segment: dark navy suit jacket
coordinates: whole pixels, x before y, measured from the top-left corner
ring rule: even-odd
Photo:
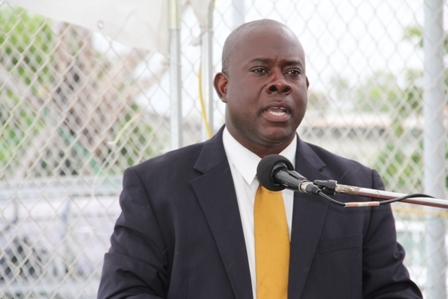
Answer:
[[[117,221],[111,239],[111,247],[105,257],[98,298],[180,298],[244,299],[253,298],[248,261],[241,222],[232,178],[222,141],[222,129],[211,140],[176,150],[144,162],[125,171],[120,202],[122,212]],[[389,206],[348,209],[333,204],[320,197],[295,193],[291,237],[291,253],[289,283],[289,298],[305,299],[350,298],[422,298],[419,289],[409,278],[408,272],[402,263],[404,256],[403,248],[397,243],[393,217]],[[338,183],[382,190],[383,184],[377,172],[350,160],[344,159],[298,139],[295,169],[310,180],[323,179],[336,179]],[[341,201],[365,201],[371,199],[338,194],[333,197]]]

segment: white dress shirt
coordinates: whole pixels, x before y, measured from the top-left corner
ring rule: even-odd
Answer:
[[[256,192],[259,185],[256,175],[256,170],[261,158],[240,144],[229,132],[226,127],[223,133],[223,141],[224,147],[230,167],[236,193],[245,241],[249,264],[253,293],[255,299],[256,297],[255,245],[254,240],[254,204]],[[283,190],[282,193],[283,196],[289,232],[291,236],[291,229],[293,206],[293,198],[294,192],[290,190]],[[294,166],[297,143],[297,135],[292,142],[279,154],[289,159]]]

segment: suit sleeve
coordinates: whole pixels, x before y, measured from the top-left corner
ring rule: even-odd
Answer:
[[[395,224],[390,205],[385,205],[371,208],[371,216],[364,242],[363,257],[363,298],[377,299],[394,298],[398,299],[403,298],[409,299],[422,298],[422,295],[418,287],[410,279],[409,274],[403,263],[405,255],[404,249],[396,240],[396,235]],[[384,186],[377,171],[373,170],[372,173],[373,189],[377,189],[384,190]]]
[[[130,168],[125,171],[123,181],[123,190],[120,197],[120,204],[122,211],[116,222],[112,236],[110,250],[105,254],[103,267],[97,299],[129,298],[136,299],[165,298],[169,279],[166,249],[155,214],[142,182],[134,170]]]

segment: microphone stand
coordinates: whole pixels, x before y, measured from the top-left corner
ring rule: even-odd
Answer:
[[[347,185],[339,184],[333,180],[327,180],[323,181],[319,180],[315,180],[313,183],[321,189],[324,193],[332,195],[336,193],[341,193],[358,196],[364,196],[383,199],[392,199],[400,197],[406,196],[407,194],[378,190]],[[408,203],[413,204],[428,206],[440,208],[448,208],[448,200],[442,199],[423,197],[415,197],[413,198],[407,198],[400,201]],[[359,206],[362,206],[362,203],[359,203]]]

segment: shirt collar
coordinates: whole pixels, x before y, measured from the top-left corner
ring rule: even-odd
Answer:
[[[256,170],[261,158],[246,148],[242,145],[231,135],[225,126],[223,134],[223,141],[224,147],[229,163],[233,164],[233,165],[243,177],[247,184],[251,184],[256,177]],[[297,145],[297,136],[296,134],[292,142],[279,154],[289,159],[294,166],[295,164],[295,157]]]

